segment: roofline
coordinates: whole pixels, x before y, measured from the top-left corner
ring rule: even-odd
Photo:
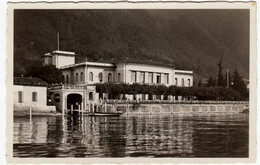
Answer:
[[[38,85],[24,84],[19,84],[13,83],[13,85],[22,86],[27,86],[40,87],[47,87],[49,85]]]
[[[119,63],[124,64],[138,64],[145,65],[156,66],[160,66],[161,67],[174,69],[174,67],[170,65],[165,64],[167,65],[161,64],[150,64],[152,63],[148,64],[150,63],[135,62],[127,62],[123,61],[125,62],[118,62],[115,64],[121,64]]]
[[[92,66],[96,67],[94,66],[99,67],[99,66],[106,67],[115,67],[115,65],[111,63],[105,63],[91,62],[83,62],[81,63],[73,64],[60,67],[59,69],[68,69],[73,67],[84,66]]]
[[[193,71],[185,70],[174,70],[174,72],[178,74],[178,73],[183,74],[193,74]]]

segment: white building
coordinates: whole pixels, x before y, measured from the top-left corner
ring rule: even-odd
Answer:
[[[58,96],[62,100],[59,104],[55,103],[58,109],[70,108],[71,104],[76,105],[67,99],[70,98],[77,98],[76,94],[81,101],[76,102],[77,105],[84,104],[81,106],[86,106],[87,102],[93,102],[100,99],[98,94],[96,93],[95,86],[96,83],[122,83],[131,84],[136,83],[154,85],[162,85],[169,86],[174,85],[178,86],[187,87],[193,86],[193,71],[179,70],[175,70],[172,66],[160,64],[155,62],[149,61],[138,61],[126,59],[122,61],[109,61],[89,62],[87,61],[79,63],[75,63],[75,52],[58,51],[54,51],[51,53],[45,54],[45,64],[48,65],[52,64],[62,71],[64,84],[60,86],[50,89],[53,98]]]
[[[30,107],[33,108],[33,111],[41,112],[46,111],[50,111],[54,112],[56,111],[54,106],[47,106],[47,83],[38,78],[26,77],[14,77],[13,94],[13,100],[14,108],[15,112],[19,112],[26,111],[26,113],[29,111]]]

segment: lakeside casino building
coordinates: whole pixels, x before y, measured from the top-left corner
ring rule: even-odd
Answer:
[[[100,83],[122,83],[131,84],[135,83],[153,85],[177,86],[188,87],[193,86],[193,71],[181,70],[177,70],[168,65],[164,65],[150,61],[138,61],[126,59],[121,61],[107,61],[91,62],[87,61],[79,63],[75,63],[75,58],[76,54],[72,52],[56,50],[50,53],[45,54],[44,59],[44,65],[54,65],[62,72],[63,80],[63,84],[52,86],[48,88],[48,99],[51,105],[55,105],[58,111],[69,110],[72,104],[76,108],[81,104],[83,109],[90,104],[95,104],[104,99],[111,99],[107,93],[100,94],[96,92],[96,88],[95,84]],[[148,95],[141,94],[137,94],[134,98],[133,95],[125,95],[120,96],[120,99],[125,98],[129,100],[137,99],[148,100]],[[163,99],[163,97],[152,96],[152,99]],[[171,95],[168,100],[175,99]]]

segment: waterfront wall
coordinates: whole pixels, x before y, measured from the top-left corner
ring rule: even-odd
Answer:
[[[117,104],[119,105],[111,104],[107,104],[101,106],[96,109],[104,112],[105,108],[107,112],[115,112],[116,110],[123,111],[125,115],[126,114],[144,114],[142,115],[149,114],[164,114],[185,113],[240,113],[244,111],[246,109],[248,109],[248,104]]]
[[[35,115],[40,114],[38,115],[47,114],[52,114],[56,113],[56,107],[54,106],[37,105],[20,105],[18,104],[13,106],[14,111],[14,115],[29,115],[30,113],[30,108],[33,115]]]

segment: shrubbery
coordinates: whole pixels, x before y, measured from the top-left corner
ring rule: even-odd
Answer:
[[[171,86],[167,87],[163,85],[157,85],[135,84],[125,84],[121,83],[117,84],[111,83],[105,83],[103,84],[96,84],[96,89],[98,93],[109,93],[113,96],[115,96],[119,94],[144,94],[163,95],[182,96],[188,98],[195,98],[199,100],[231,100],[235,101],[240,100],[246,100],[246,98],[241,96],[238,92],[231,88],[217,87],[183,87]]]

